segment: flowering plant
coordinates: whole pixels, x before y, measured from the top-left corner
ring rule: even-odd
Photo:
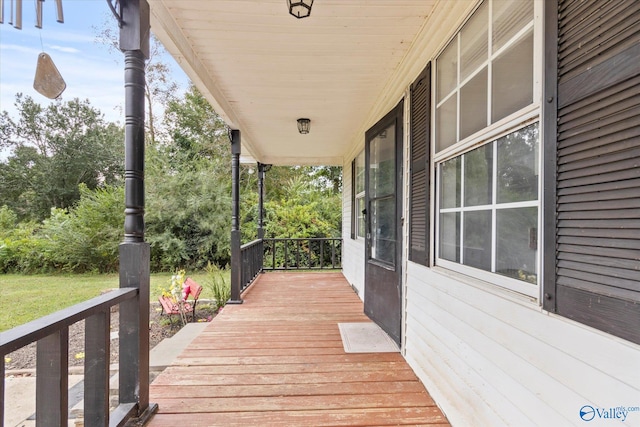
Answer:
[[[163,287],[161,289],[162,296],[171,298],[174,302],[178,302],[181,299],[187,299],[184,290],[184,283],[186,279],[186,270],[179,270],[173,275],[172,275],[167,288]]]

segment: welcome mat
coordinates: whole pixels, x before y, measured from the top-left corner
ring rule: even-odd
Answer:
[[[345,352],[348,353],[376,353],[399,352],[399,349],[394,341],[376,324],[372,322],[365,322],[363,323],[338,323],[339,328]]]

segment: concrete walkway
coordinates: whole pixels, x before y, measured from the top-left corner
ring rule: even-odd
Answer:
[[[7,371],[5,377],[5,412],[4,427],[28,427],[35,426],[35,369],[30,371],[21,370],[14,373]],[[152,380],[176,359],[191,341],[201,333],[208,323],[189,323],[173,336],[162,341],[150,351],[150,376]],[[82,367],[69,367],[69,426],[83,426],[82,416],[84,403],[83,398],[83,382]],[[110,393],[117,399],[118,387],[118,365],[111,365]],[[32,372],[33,375],[24,375]]]

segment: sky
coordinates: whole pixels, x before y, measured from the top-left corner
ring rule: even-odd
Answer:
[[[8,24],[10,0],[4,0],[4,23],[0,25],[0,111],[7,111],[15,117],[15,95],[20,92],[31,97],[45,107],[52,101],[32,89],[38,55],[43,51],[49,54],[65,81],[67,86],[61,97],[64,102],[75,98],[88,99],[93,107],[99,109],[108,121],[123,123],[124,89],[123,54],[110,51],[96,40],[98,34],[107,24],[117,35],[117,24],[105,0],[63,0],[64,23],[56,23],[56,6],[54,0],[46,0],[43,4],[43,29],[35,28],[35,0],[24,0],[23,5],[22,31]],[[163,61],[171,67],[173,76],[183,91],[187,85],[187,78],[172,58],[167,54]]]

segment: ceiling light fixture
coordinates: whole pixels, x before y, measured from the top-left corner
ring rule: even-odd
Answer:
[[[288,5],[289,13],[299,19],[301,19],[309,16],[311,12],[312,5],[314,0],[287,0]]]
[[[299,129],[300,134],[308,134],[310,130],[310,119],[306,118],[298,118],[297,121],[298,131]]]

